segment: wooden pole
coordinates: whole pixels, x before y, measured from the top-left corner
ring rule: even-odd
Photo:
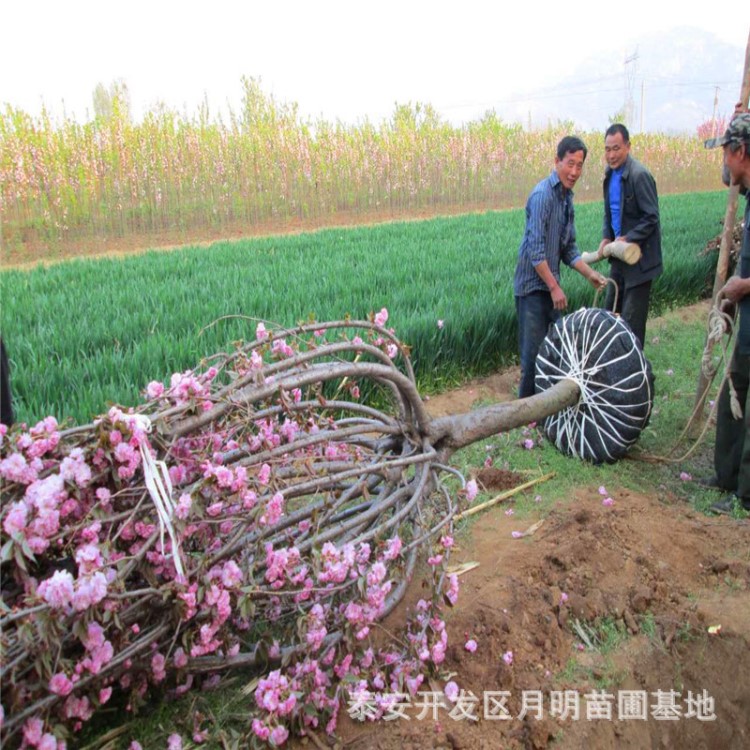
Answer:
[[[555,472],[551,472],[540,477],[528,481],[518,486],[505,491],[501,493],[489,500],[471,507],[453,517],[455,521],[469,516],[486,509],[515,494],[537,484],[555,477]]]
[[[728,201],[723,226],[712,294],[712,299],[715,304],[719,292],[727,281],[730,252],[737,210],[739,191],[739,186],[733,184],[729,190]],[[691,435],[698,431],[703,414],[709,380],[701,367],[699,374],[694,411],[688,426]],[[749,32],[746,50],[744,71],[739,102],[747,109],[750,96],[750,34]],[[706,345],[708,341],[708,333],[706,339]]]

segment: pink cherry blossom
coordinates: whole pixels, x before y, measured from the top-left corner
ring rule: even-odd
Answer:
[[[476,481],[472,479],[467,482],[465,487],[467,500],[471,502],[475,499],[478,493],[478,486]]]
[[[166,661],[164,655],[157,652],[152,657],[151,662],[152,674],[154,682],[158,683],[162,681],[166,678],[166,669],[165,671]]]
[[[36,593],[54,609],[66,609],[72,602],[74,594],[74,581],[72,575],[67,571],[57,570],[51,577],[40,584]]]
[[[83,611],[96,604],[106,597],[108,588],[106,576],[101,572],[96,572],[92,575],[83,577],[78,579],[73,597],[73,607],[78,611]]]
[[[252,730],[255,735],[260,739],[264,741],[269,739],[270,735],[270,731],[269,727],[257,719],[254,719],[252,723]]]
[[[467,652],[473,653],[475,652],[477,648],[477,644],[475,640],[473,639],[468,639],[466,642],[464,647]]]
[[[64,715],[68,718],[78,718],[84,721],[90,719],[93,714],[93,708],[90,703],[88,697],[84,696],[79,698],[73,695],[69,695],[63,707]]]
[[[175,508],[175,514],[177,518],[184,520],[188,518],[192,504],[192,500],[191,495],[187,493],[183,493],[180,497]]]
[[[387,540],[385,549],[383,553],[383,559],[390,561],[396,559],[400,554],[402,547],[401,539],[397,536]]]
[[[23,536],[26,528],[27,521],[29,514],[29,506],[22,500],[11,504],[3,523],[3,527],[6,533],[10,536]]]
[[[0,461],[0,476],[10,482],[17,482],[25,485],[29,485],[37,479],[37,472],[33,467],[21,453],[14,453]]]
[[[380,312],[375,315],[374,320],[375,325],[382,327],[384,327],[388,319],[389,315],[387,310],[384,306],[380,311]]]
[[[180,669],[186,666],[188,662],[188,658],[183,648],[179,647],[175,650],[174,657],[174,664],[176,668]]]
[[[223,567],[221,575],[222,584],[229,589],[237,588],[242,584],[243,576],[241,569],[234,560],[229,560]]]
[[[258,482],[262,485],[267,485],[269,481],[271,473],[271,469],[270,464],[264,463],[261,468],[258,474]]]
[[[445,594],[451,605],[455,605],[458,599],[459,587],[459,580],[457,574],[452,574],[448,576],[448,589]]]
[[[459,688],[456,682],[451,680],[445,685],[444,689],[444,693],[446,697],[450,702],[454,703],[457,701],[459,693]]]
[[[103,560],[100,549],[94,544],[89,544],[79,547],[76,551],[75,556],[75,560],[79,567],[79,575],[87,575],[94,572],[103,566]]]
[[[513,653],[510,649],[503,654],[502,658],[505,663],[509,666],[513,664]]]
[[[37,747],[41,739],[43,732],[43,723],[41,719],[37,718],[30,718],[25,723],[23,729],[24,742],[33,747]]]
[[[161,397],[165,391],[163,383],[156,381],[151,381],[146,388],[146,393],[149,399],[155,399]]]
[[[74,685],[64,672],[58,672],[49,680],[49,688],[51,692],[61,696],[67,696],[72,692]]]
[[[278,522],[284,513],[284,499],[281,492],[276,492],[267,503],[264,513],[259,517],[259,523],[264,526],[271,526]]]
[[[287,729],[283,725],[278,725],[271,731],[270,738],[272,742],[275,746],[279,746],[283,744],[288,737],[289,733]]]

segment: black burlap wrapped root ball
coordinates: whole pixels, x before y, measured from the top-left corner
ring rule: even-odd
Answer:
[[[653,394],[653,376],[651,368],[629,326],[620,318],[605,310],[593,308],[582,310],[559,319],[550,330],[541,347],[537,358],[535,378],[536,392],[542,392],[564,378],[576,381],[581,389],[581,396],[577,404],[547,418],[544,426],[547,436],[561,452],[597,463],[614,462],[624,455],[646,426],[651,414]]]

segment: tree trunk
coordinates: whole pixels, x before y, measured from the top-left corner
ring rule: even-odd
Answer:
[[[427,427],[427,436],[440,455],[443,461],[447,460],[454,452],[477,441],[488,438],[500,432],[507,432],[517,427],[541,420],[577,403],[580,397],[580,388],[573,380],[563,379],[547,390],[530,397],[493,405],[463,414],[440,417],[431,421]]]

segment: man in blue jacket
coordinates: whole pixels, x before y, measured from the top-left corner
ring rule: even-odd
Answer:
[[[722,146],[724,151],[724,167],[733,185],[738,185],[745,194],[746,201],[742,242],[736,275],[730,278],[719,293],[720,298],[739,308],[739,322],[734,350],[729,370],[741,413],[738,418],[732,411],[729,384],[725,382],[718,399],[716,437],[714,459],[716,472],[715,485],[731,493],[711,506],[712,512],[730,514],[738,505],[750,513],[750,113],[742,112],[734,116],[723,136],[704,142],[707,148]]]
[[[663,272],[659,207],[655,180],[646,167],[630,155],[630,142],[628,129],[624,125],[617,123],[610,126],[605,133],[605,157],[608,164],[603,183],[604,205],[603,238],[598,251],[614,239],[638,244],[643,252],[638,263],[631,265],[610,256],[610,278],[618,284],[617,296],[613,286],[609,284],[605,304],[607,309],[620,314],[630,327],[643,349],[652,282]]]
[[[588,150],[581,139],[575,136],[566,136],[558,143],[554,171],[533,188],[526,205],[526,225],[523,239],[520,245],[514,279],[514,291],[518,321],[518,332],[521,366],[521,381],[519,389],[519,399],[535,394],[535,365],[537,355],[549,327],[567,307],[567,298],[560,284],[560,261],[573,268],[582,275],[595,287],[601,289],[607,280],[583,261],[577,247],[572,190],[581,175]]]

